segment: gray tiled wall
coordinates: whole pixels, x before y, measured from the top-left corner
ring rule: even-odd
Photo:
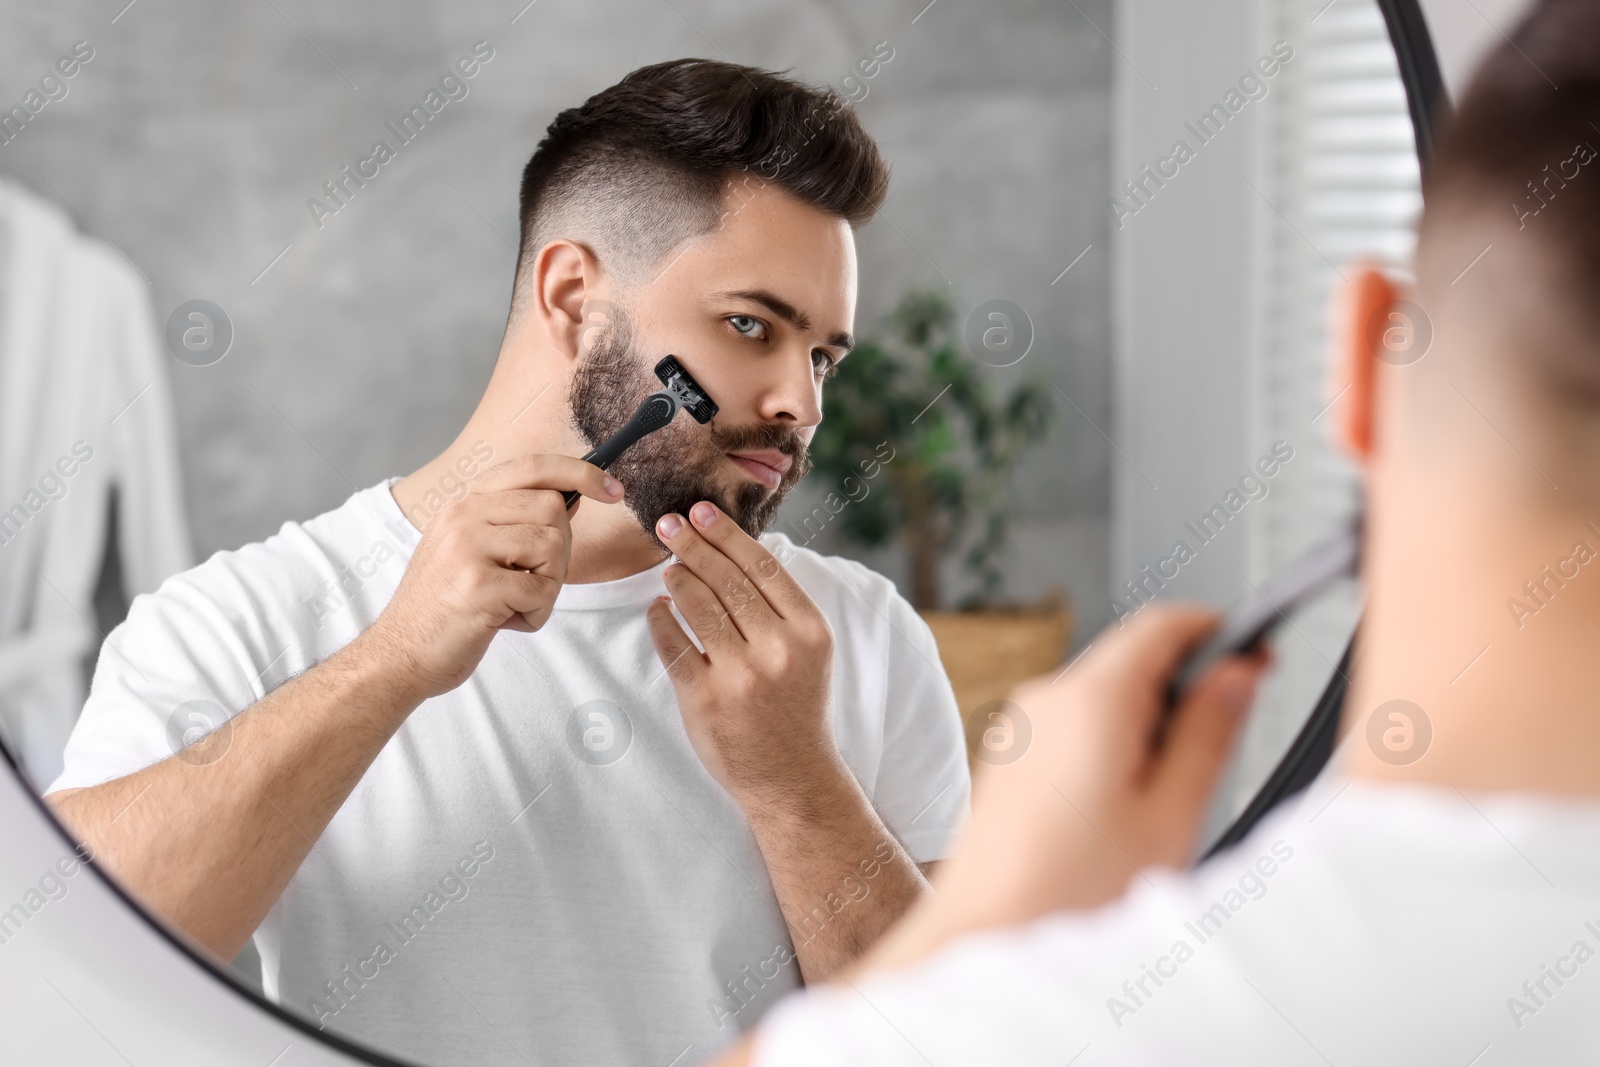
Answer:
[[[859,109],[893,164],[893,191],[883,215],[860,233],[861,299],[856,329],[865,334],[908,286],[947,286],[964,312],[993,297],[1011,299],[1031,313],[1038,337],[1024,367],[1045,371],[1070,398],[1054,436],[1025,463],[1011,507],[1018,526],[1007,584],[1018,596],[1065,584],[1094,621],[1106,587],[1110,395],[1106,181],[1110,142],[1111,0],[935,0],[792,0],[536,0],[320,4],[304,0],[249,0],[225,5],[176,0],[58,1],[0,6],[0,100],[10,106],[76,41],[89,40],[96,55],[55,102],[0,152],[0,170],[81,211],[79,227],[98,230],[148,275],[159,319],[188,298],[209,298],[228,311],[238,332],[232,353],[211,368],[172,364],[194,535],[202,555],[267,535],[286,519],[310,517],[387,474],[407,472],[448,442],[482,391],[498,346],[514,257],[516,179],[551,116],[646,62],[683,55],[721,56],[836,84],[881,39],[896,50]],[[495,50],[465,99],[454,102],[340,213],[316,227],[305,203],[481,38]],[[868,561],[901,580],[901,559],[881,553]],[[1094,246],[1060,282],[1051,282],[1088,245]]]

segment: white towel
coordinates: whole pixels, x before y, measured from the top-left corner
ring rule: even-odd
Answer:
[[[85,699],[81,660],[99,641],[92,598],[104,551],[110,490],[118,493],[118,547],[127,598],[146,592],[194,562],[183,505],[173,405],[146,281],[111,248],[79,235],[63,212],[13,182],[0,178],[0,732],[35,785],[49,782],[61,771],[63,747]]]

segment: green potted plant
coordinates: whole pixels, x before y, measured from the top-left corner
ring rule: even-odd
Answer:
[[[897,543],[908,555],[911,601],[933,629],[965,716],[988,695],[1002,696],[1018,678],[1046,669],[1059,660],[1070,629],[1069,616],[1060,598],[1027,611],[999,605],[1001,554],[1007,541],[1007,495],[1013,470],[1027,448],[1044,438],[1056,414],[1046,384],[1031,377],[1001,397],[988,379],[993,370],[963,351],[955,309],[943,292],[909,292],[888,317],[882,335],[860,342],[825,388],[824,416],[810,448],[815,471],[828,483],[845,487],[850,501],[839,508],[834,524],[843,538],[871,548]],[[942,563],[952,552],[961,552],[965,572],[975,578],[975,590],[955,612],[943,611]],[[849,487],[873,477],[858,497]]]
[[[907,294],[888,318],[885,334],[860,342],[825,389],[825,416],[810,447],[815,470],[834,485],[862,476],[862,458],[886,442],[893,458],[882,464],[883,482],[839,512],[840,534],[871,548],[899,541],[909,556],[911,601],[921,611],[942,607],[941,563],[967,541],[974,516],[980,527],[965,551],[964,564],[979,586],[963,608],[992,607],[1001,585],[999,558],[1008,534],[1005,500],[1013,470],[1026,448],[1044,437],[1055,413],[1046,385],[1032,378],[1001,398],[984,378],[990,370],[961,351],[953,306],[943,293],[927,291]]]

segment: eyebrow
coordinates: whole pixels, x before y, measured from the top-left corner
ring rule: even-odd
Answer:
[[[808,315],[770,291],[758,288],[715,292],[710,295],[715,299],[742,299],[758,303],[802,332],[810,332],[813,323]],[[855,347],[855,340],[849,332],[838,332],[827,338],[823,344],[840,348],[847,354]]]

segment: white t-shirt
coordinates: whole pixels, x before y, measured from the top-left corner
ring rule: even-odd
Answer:
[[[1273,813],[1242,842],[1189,875],[1149,870],[1119,902],[1098,910],[1054,916],[1021,928],[959,939],[916,968],[856,982],[856,987],[815,987],[775,1008],[765,1019],[754,1062],[761,1067],[1009,1065],[1218,1064],[1500,1067],[1507,1064],[1595,1063],[1600,1044],[1600,799],[1585,801],[1353,782],[1325,775],[1304,798]]]
[[[535,1064],[693,1064],[724,1046],[799,980],[789,937],[758,848],[739,807],[705,770],[687,742],[673,690],[649,638],[644,609],[664,589],[663,564],[618,581],[564,586],[548,624],[538,633],[501,632],[465,684],[418,707],[372,763],[256,934],[267,995],[339,1032],[422,1063]],[[55,789],[96,785],[173,755],[191,731],[241,711],[292,676],[322,661],[370,624],[392,597],[418,535],[390,495],[389,480],[354,494],[343,506],[233,552],[223,552],[133,601],[127,620],[109,636]],[[885,578],[854,562],[797,547],[780,533],[761,539],[826,613],[835,635],[831,706],[839,749],[880,815],[918,863],[938,859],[968,804],[969,782],[959,714],[928,627]],[[872,888],[865,880],[832,898],[841,910]]]

